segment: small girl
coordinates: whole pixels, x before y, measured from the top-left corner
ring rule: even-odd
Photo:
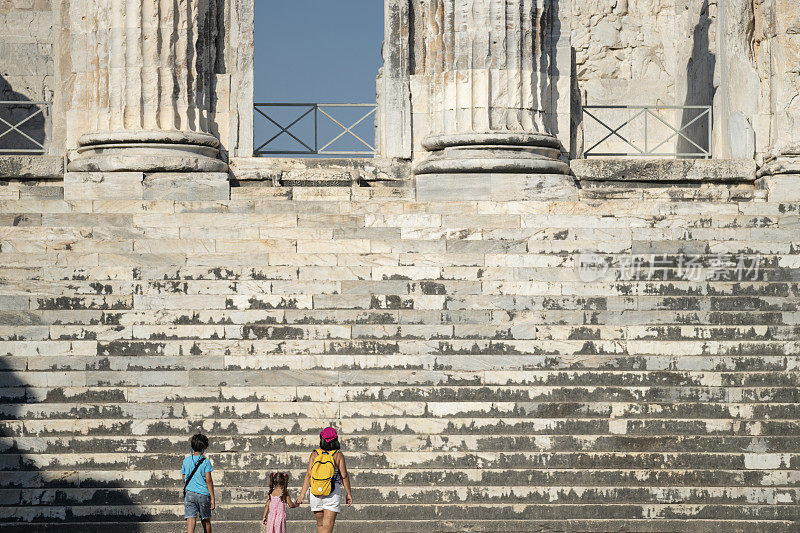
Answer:
[[[262,523],[266,525],[266,529],[261,531],[268,533],[286,533],[286,506],[293,508],[300,506],[290,496],[288,492],[288,475],[284,472],[279,473],[275,472],[270,475],[270,487],[269,498],[265,507],[262,519]]]

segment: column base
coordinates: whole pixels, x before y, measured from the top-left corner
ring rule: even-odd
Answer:
[[[800,144],[792,146],[789,146],[776,151],[766,157],[762,166],[758,171],[758,177],[783,175],[787,174],[800,175]]]
[[[561,153],[559,141],[552,135],[533,133],[472,133],[430,136],[423,141],[423,147],[432,153],[414,167],[414,174],[419,175],[442,174],[480,174],[484,173],[533,174],[570,174],[569,165],[559,159]]]
[[[72,172],[227,172],[227,164],[219,159],[219,141],[212,135],[203,133],[172,131],[152,131],[136,130],[89,133],[79,138],[79,146],[68,165],[68,170]]]
[[[795,202],[800,201],[800,145],[794,145],[775,150],[773,154],[766,157],[764,163],[758,171],[756,183],[757,187],[767,191],[768,201],[773,202]]]

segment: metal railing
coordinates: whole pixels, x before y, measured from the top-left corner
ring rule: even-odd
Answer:
[[[0,101],[0,154],[43,154],[47,151],[44,145],[46,139],[50,139],[52,123],[50,116],[50,102],[18,101]]]
[[[280,130],[254,150],[255,156],[270,155],[343,155],[372,156],[376,155],[377,138],[371,144],[360,135],[356,133],[353,129],[377,112],[377,104],[285,103],[255,103],[254,108],[256,112]],[[296,135],[290,130],[311,114],[313,118],[313,139]],[[270,115],[268,111],[277,108],[299,108],[299,116],[295,115],[285,127],[274,114]],[[364,114],[360,111],[358,119],[346,126],[349,121],[340,120],[334,116],[338,110],[343,108],[367,110]],[[297,146],[304,148],[295,150],[283,149],[264,149],[273,144],[285,135],[294,140]],[[358,149],[348,150],[338,150],[332,149],[332,145],[343,138],[357,141]],[[335,125],[335,132],[330,135],[334,138],[321,140],[321,120],[330,125]]]
[[[584,121],[589,117],[609,132],[584,152],[584,157],[603,156],[701,158],[712,158],[712,106],[662,106],[596,105],[598,106],[583,106]],[[615,127],[610,126],[603,120],[599,118],[596,110],[616,110],[633,112],[633,115],[625,119]],[[657,113],[670,110],[683,111],[682,115],[696,111],[698,115],[690,119],[681,118],[681,124],[673,126]],[[620,139],[625,147],[629,146],[636,151],[601,151],[596,149],[612,137]],[[643,120],[641,135],[643,139],[633,139],[630,134],[622,135],[621,130],[626,126],[632,125],[641,116]],[[687,129],[693,126],[698,128],[705,125],[706,148],[687,135]],[[689,151],[662,151],[675,136],[686,141],[684,145]],[[668,135],[665,139],[652,141],[654,120],[656,125],[667,132],[662,135]],[[584,132],[587,124],[584,122]]]

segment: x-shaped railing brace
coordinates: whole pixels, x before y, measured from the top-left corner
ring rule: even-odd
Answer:
[[[21,121],[15,124],[12,124],[1,117],[0,118],[0,122],[1,122],[10,128],[0,134],[0,138],[1,138],[13,131],[15,131],[29,140],[40,148],[44,149],[45,146],[18,128],[23,125],[38,115],[44,116],[45,107],[39,107],[36,111]],[[38,104],[23,101],[15,102],[0,102],[0,105],[7,104],[15,104],[19,107],[23,106],[27,107]]]
[[[659,109],[659,106],[642,106],[637,113],[623,122],[619,127],[612,128],[584,107],[583,112],[610,132],[583,153],[590,156],[593,150],[612,136],[616,136],[633,148],[641,155],[654,154],[656,150],[671,140],[677,135],[683,138],[700,150],[700,155],[711,156],[710,150],[705,149],[683,133],[686,129],[705,116],[711,117],[711,108],[707,106],[663,106],[662,109],[702,109],[698,116],[679,128],[674,127],[655,113],[652,109]],[[645,149],[643,150],[621,135],[620,130],[631,123],[644,113],[645,123]],[[647,116],[652,116],[673,132],[670,136],[651,149],[647,147]],[[588,106],[592,108],[623,109],[637,109],[637,107],[619,106]]]
[[[355,122],[348,127],[346,127],[340,122],[329,114],[320,106],[317,109],[344,130],[332,140],[319,149],[320,153],[324,152],[325,149],[343,136],[347,134],[351,135],[367,147],[369,150],[374,151],[376,148],[365,141],[351,130],[354,128],[377,111],[377,108],[373,108]]]
[[[284,127],[262,111],[256,106],[255,109],[258,112],[268,120],[278,127],[281,131],[276,134],[257,148],[256,148],[255,152],[260,151],[265,146],[269,144],[281,135],[286,133],[307,149],[312,153],[316,153],[315,149],[309,146],[288,130],[309,114],[317,109],[316,104],[310,104],[310,108],[304,113],[290,124],[288,126]]]
[[[602,126],[611,132],[608,134],[590,148],[584,151],[584,153],[588,154],[595,148],[612,136],[620,137],[624,142],[642,154],[645,152],[633,144],[621,135],[618,132],[639,116],[643,114],[645,110],[640,111],[632,117],[627,120],[617,128],[613,129],[602,121],[597,117],[585,109],[582,111],[595,120]]]

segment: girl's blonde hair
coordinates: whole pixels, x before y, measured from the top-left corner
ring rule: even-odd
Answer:
[[[269,492],[270,496],[275,488],[278,487],[282,488],[283,492],[281,496],[281,500],[286,503],[288,499],[288,481],[289,477],[287,473],[283,472],[273,472],[270,477],[270,487]]]

